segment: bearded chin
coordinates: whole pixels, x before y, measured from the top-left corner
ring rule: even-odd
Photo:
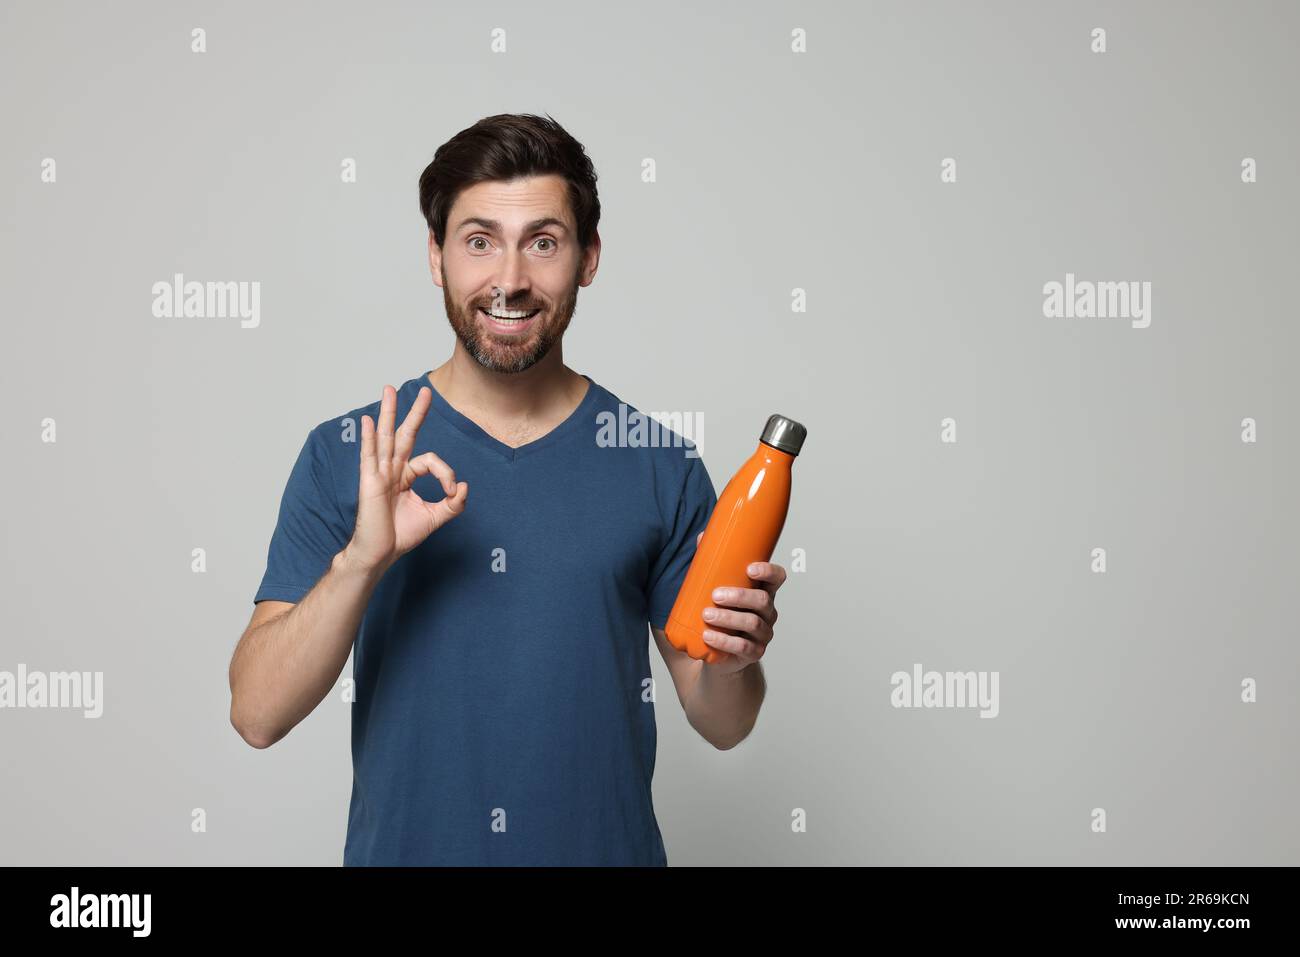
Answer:
[[[444,270],[443,277],[443,289],[445,306],[452,328],[468,354],[482,367],[491,371],[506,373],[517,373],[526,370],[546,356],[566,330],[576,305],[577,284],[559,306],[561,311],[547,320],[553,325],[543,327],[537,336],[530,336],[527,344],[509,342],[508,337],[494,338],[483,330],[474,306],[467,312],[452,303]]]

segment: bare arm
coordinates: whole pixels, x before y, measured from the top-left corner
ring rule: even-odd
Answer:
[[[703,737],[720,750],[730,749],[746,738],[754,726],[766,692],[766,684],[761,664],[756,661],[738,671],[724,672],[673,647],[662,629],[651,626],[652,633],[673,679],[675,690],[690,725]]]
[[[229,671],[231,694],[230,722],[246,742],[256,748],[267,748],[281,739],[322,701],[342,673],[371,594],[383,573],[364,568],[349,559],[346,548],[335,556],[328,571],[298,603],[260,601],[233,655]]]
[[[751,733],[766,694],[766,682],[760,661],[774,636],[776,619],[775,594],[788,578],[784,567],[770,562],[755,562],[746,570],[751,580],[760,584],[758,588],[722,588],[714,590],[712,608],[705,610],[703,637],[715,650],[726,653],[721,660],[710,664],[673,647],[664,630],[651,626],[657,645],[673,678],[675,689],[691,726],[720,751],[735,747]],[[710,624],[740,633],[729,634],[711,629]],[[704,532],[697,534],[697,548]],[[708,619],[711,610],[716,617]]]
[[[395,431],[396,391],[386,384],[377,424],[363,415],[357,517],[351,542],[332,558],[329,568],[299,603],[260,601],[233,655],[229,670],[231,694],[230,722],[247,743],[265,749],[282,738],[320,703],[341,674],[374,588],[395,561],[465,509],[469,483],[456,481],[453,470],[432,451],[410,458],[416,435],[431,402],[432,389],[423,387],[399,430]],[[447,496],[435,504],[426,502],[410,487],[417,476],[435,474]]]

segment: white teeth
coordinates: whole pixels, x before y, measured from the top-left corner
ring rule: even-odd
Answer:
[[[539,310],[527,311],[518,310],[497,312],[492,310],[482,310],[494,318],[502,321],[523,320],[528,318],[535,314]]]

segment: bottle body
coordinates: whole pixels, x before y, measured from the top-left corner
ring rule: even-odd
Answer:
[[[783,527],[789,507],[792,475],[791,468],[795,455],[760,441],[757,449],[728,482],[716,504],[668,618],[665,631],[672,646],[692,657],[712,664],[726,655],[703,641],[705,629],[734,635],[738,632],[704,621],[703,610],[716,605],[711,596],[716,587],[755,588],[746,570],[752,562],[769,562]]]

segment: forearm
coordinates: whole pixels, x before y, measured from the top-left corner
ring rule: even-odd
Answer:
[[[383,572],[359,568],[348,559],[346,548],[335,556],[329,569],[309,592],[287,612],[251,630],[242,637],[230,665],[231,722],[251,745],[264,749],[282,738],[324,699],[342,672],[371,595]]]
[[[696,676],[686,696],[684,710],[691,726],[717,748],[724,750],[739,744],[751,731],[755,723],[765,695],[766,684],[760,662],[755,662],[739,671],[724,674],[702,661],[698,661]]]

